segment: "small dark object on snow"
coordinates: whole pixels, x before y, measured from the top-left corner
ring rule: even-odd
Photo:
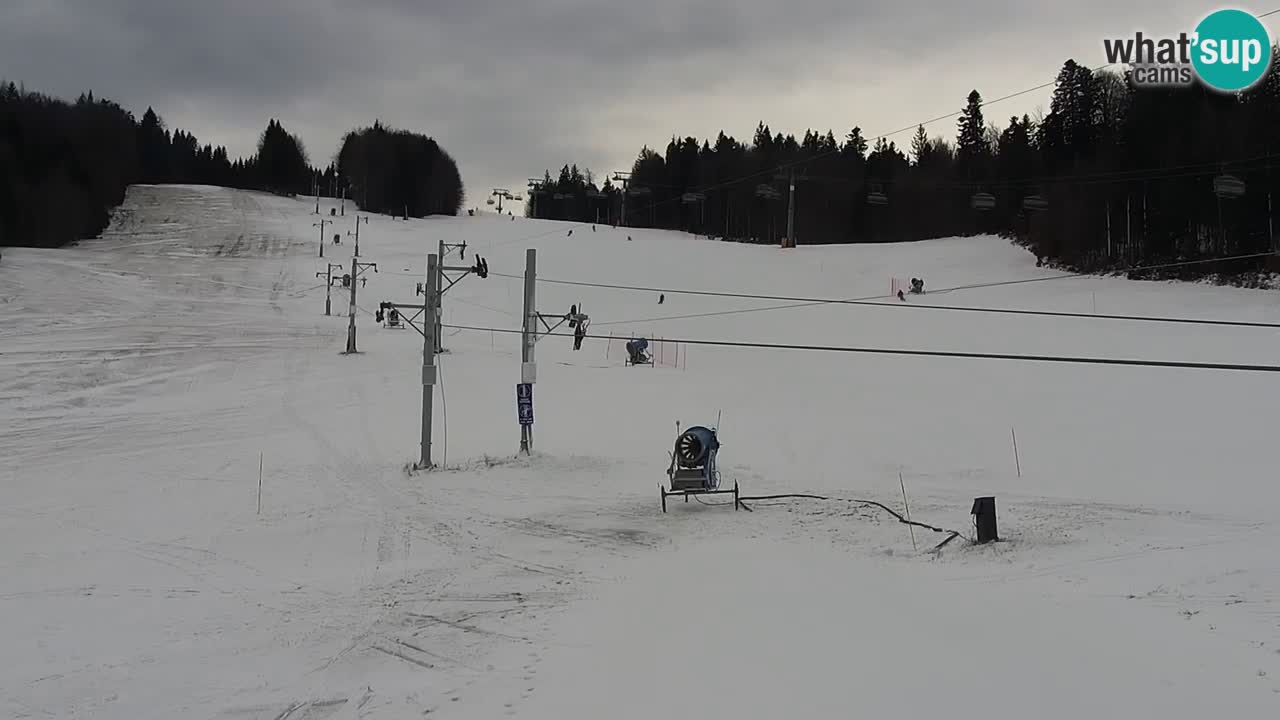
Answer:
[[[567,237],[571,237],[573,233],[573,231],[574,230],[570,229],[567,234]]]
[[[976,535],[977,543],[982,544],[999,540],[997,528],[995,497],[979,497],[974,500],[971,513],[975,517]]]
[[[664,304],[665,294],[660,294],[658,304]]]
[[[633,237],[629,236],[627,238],[628,241],[631,241]]]
[[[903,292],[904,291],[900,290],[897,292],[897,296],[900,301],[905,301],[905,297]]]
[[[911,278],[911,287],[910,292],[914,294],[924,294],[924,281],[920,278]]]

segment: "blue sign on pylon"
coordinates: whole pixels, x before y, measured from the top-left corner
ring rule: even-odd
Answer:
[[[526,426],[532,425],[534,421],[533,410],[533,387],[532,383],[521,383],[516,385],[516,389],[517,405],[519,424]]]

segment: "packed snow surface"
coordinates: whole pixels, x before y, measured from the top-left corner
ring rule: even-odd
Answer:
[[[314,201],[211,188],[135,186],[103,237],[58,250],[6,249],[0,269],[0,717],[126,719],[567,718],[1098,717],[1276,717],[1280,712],[1280,489],[1276,455],[1280,376],[1268,373],[683,345],[680,367],[627,367],[608,336],[1258,364],[1280,364],[1280,330],[957,312],[916,308],[920,304],[1280,322],[1280,296],[1273,292],[1057,275],[1005,240],[989,237],[791,250],[716,242],[675,233],[515,219],[488,214],[403,221],[376,215],[360,231],[361,262],[377,262],[357,288],[358,354],[344,356],[349,290],[332,288],[332,316],[324,316],[326,263],[350,273],[354,212],[314,215]],[[485,256],[491,277],[465,277],[444,296],[445,348],[435,406],[435,472],[406,472],[418,454],[422,338],[374,322],[379,301],[414,303],[426,256],[441,241],[468,245],[445,262],[459,267]],[[533,456],[519,457],[515,398],[525,249],[537,248],[540,279],[655,288],[643,291],[539,282],[537,309],[560,316],[576,303],[592,320],[582,351],[558,335],[538,342]],[[722,477],[748,495],[811,493],[833,499],[756,502],[738,513],[719,496],[658,506],[677,423],[713,425],[720,415]],[[884,307],[682,295],[671,288],[826,298],[876,298]],[[1002,543],[973,546],[972,498],[996,496]],[[965,535],[934,552],[945,535],[903,525],[859,498],[902,509],[904,485],[912,519]],[[924,277],[929,295],[889,299],[892,278]]]

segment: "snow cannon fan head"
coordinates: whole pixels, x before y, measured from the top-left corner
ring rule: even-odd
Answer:
[[[715,432],[703,426],[694,426],[684,431],[677,439],[675,447],[675,454],[677,462],[683,469],[694,469],[704,467],[712,462],[713,456],[719,445]]]

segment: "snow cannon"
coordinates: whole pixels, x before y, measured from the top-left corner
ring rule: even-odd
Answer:
[[[652,358],[646,352],[648,345],[648,341],[643,338],[637,338],[626,343],[626,349],[627,355],[626,364],[631,366],[644,365],[652,365]]]
[[[720,444],[716,430],[701,426],[693,426],[677,435],[668,470],[669,488],[661,488],[663,513],[666,513],[666,497],[673,495],[683,495],[687,504],[690,495],[733,493],[734,497],[734,506],[737,510],[738,487],[736,482],[731,490],[720,490],[720,475],[717,465],[717,456]]]
[[[720,445],[714,431],[702,426],[694,426],[683,432],[676,440],[674,454],[674,462],[670,473],[673,490],[700,488],[705,489],[716,489],[719,483],[714,462]]]

